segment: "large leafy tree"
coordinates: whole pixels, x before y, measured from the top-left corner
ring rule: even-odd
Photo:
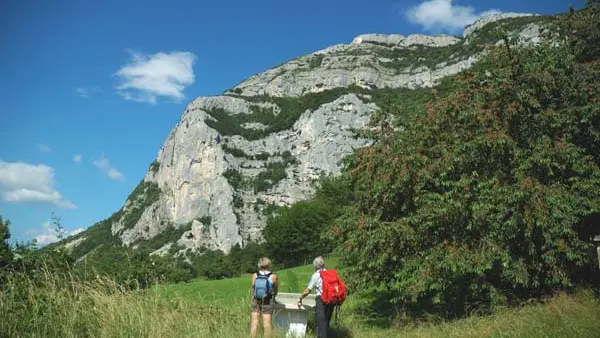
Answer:
[[[353,290],[385,292],[391,301],[403,306],[436,309],[446,315],[463,315],[469,304],[494,302],[533,296],[571,287],[588,274],[593,265],[593,246],[582,233],[586,218],[600,211],[600,55],[591,53],[598,41],[598,5],[590,4],[587,8],[563,18],[579,28],[561,31],[561,36],[535,46],[516,46],[507,39],[505,45],[494,48],[472,71],[466,72],[457,80],[459,91],[430,105],[425,114],[414,121],[405,132],[388,134],[381,142],[360,151],[349,161],[349,170],[356,188],[356,207],[339,219],[332,232],[341,241],[342,259],[348,266],[348,280]]]

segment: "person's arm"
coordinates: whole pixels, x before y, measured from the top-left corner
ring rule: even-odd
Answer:
[[[297,303],[297,304],[299,308],[302,304],[302,299],[310,294],[311,290],[313,289],[316,284],[315,276],[314,273],[312,277],[311,275],[311,279],[307,287],[303,292],[300,297]]]
[[[276,274],[272,274],[273,288],[273,298],[276,298],[278,291],[278,281],[277,276]]]
[[[254,286],[256,278],[256,274],[255,272],[252,276],[252,282],[250,290],[250,297],[252,298]]]
[[[304,290],[299,299],[297,303],[298,306],[300,307],[302,304],[302,299],[310,294],[311,290],[311,289],[308,288]]]

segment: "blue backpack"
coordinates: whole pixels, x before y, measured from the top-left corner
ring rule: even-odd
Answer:
[[[269,278],[272,273],[264,274],[256,273],[256,278],[254,286],[254,298],[259,299],[268,299],[271,295],[271,290]]]

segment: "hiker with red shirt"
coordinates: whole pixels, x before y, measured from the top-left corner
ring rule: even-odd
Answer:
[[[327,304],[322,301],[323,282],[320,272],[326,270],[324,258],[320,256],[314,259],[313,264],[316,271],[312,276],[306,290],[301,295],[297,303],[298,307],[302,306],[302,299],[308,295],[314,288],[316,296],[316,318],[317,338],[327,338],[329,326],[335,305],[333,304]]]

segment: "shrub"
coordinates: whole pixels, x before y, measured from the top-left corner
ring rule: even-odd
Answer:
[[[280,181],[287,177],[286,168],[291,164],[297,163],[296,159],[291,155],[288,151],[289,156],[284,156],[283,161],[279,162],[272,162],[267,165],[265,171],[260,172],[254,180],[254,191],[257,192],[265,191],[273,187]]]
[[[309,62],[309,68],[312,69],[319,67],[320,67],[325,56],[322,54],[317,54],[312,57]]]
[[[227,169],[227,170],[223,175],[228,181],[231,186],[236,190],[240,189],[242,187],[243,181],[243,177],[238,170],[231,169]]]
[[[208,215],[201,217],[199,220],[201,223],[207,226],[211,225],[212,221],[212,217],[209,215]]]
[[[69,237],[67,241],[80,241],[70,249],[70,254],[75,258],[79,258],[81,257],[102,245],[120,245],[121,243],[120,236],[112,234],[112,224],[118,222],[122,216],[122,209],[112,214],[109,218],[98,222],[91,226],[83,232],[74,236]],[[64,244],[62,241],[56,244]]]
[[[156,160],[152,162],[149,168],[149,170],[156,174],[160,168],[160,162]]]
[[[235,208],[242,208],[244,205],[243,200],[239,195],[235,194],[233,197],[233,204]]]
[[[265,96],[245,97],[244,99],[251,102],[271,102],[279,107],[280,112],[277,115],[272,108],[268,108],[257,105],[251,105],[251,114],[235,114],[228,112],[221,108],[212,109],[206,112],[215,119],[206,119],[205,121],[210,127],[215,129],[223,135],[239,135],[249,140],[256,140],[268,136],[269,134],[289,129],[305,111],[317,109],[323,104],[333,101],[344,94],[365,91],[357,86],[351,86],[347,88],[338,88],[316,93],[312,93],[299,97],[275,97]],[[268,127],[263,130],[248,129],[241,127],[246,123],[251,123],[256,122],[264,124]]]
[[[492,49],[476,69],[463,73],[456,86],[460,90],[431,106],[402,133],[389,132],[379,143],[357,152],[348,163],[357,204],[337,221],[331,232],[339,241],[343,262],[349,266],[348,282],[354,290],[382,292],[401,309],[418,311],[429,310],[444,316],[462,316],[470,306],[485,306],[537,297],[562,289],[568,289],[588,279],[593,268],[593,247],[580,232],[588,216],[600,212],[600,173],[598,153],[600,118],[600,67],[598,62],[576,63],[576,52],[563,42],[557,43],[545,42],[538,46],[517,48],[511,44]],[[585,25],[597,29],[597,21],[588,20]]]
[[[287,168],[287,164],[284,162],[275,162],[267,165],[266,170],[259,173],[254,181],[254,191],[257,192],[265,191],[275,186],[278,182],[287,177],[285,170]]]
[[[253,156],[255,158],[253,159],[265,161],[270,157],[270,154],[266,152],[262,152],[258,154]]]
[[[170,223],[164,231],[151,238],[146,240],[142,239],[131,244],[133,245],[137,245],[137,250],[148,254],[159,249],[168,243],[172,242],[174,247],[177,247],[176,242],[180,239],[184,232],[192,230],[191,229],[192,222],[179,227],[176,227]]]
[[[160,189],[155,182],[146,182],[142,181],[129,196],[128,200],[132,202],[132,207],[126,210],[123,210],[122,224],[125,229],[131,229],[136,225],[145,209],[160,199]]]
[[[244,151],[240,149],[227,146],[227,144],[223,144],[222,147],[223,151],[232,155],[235,157],[247,157],[247,155]]]

